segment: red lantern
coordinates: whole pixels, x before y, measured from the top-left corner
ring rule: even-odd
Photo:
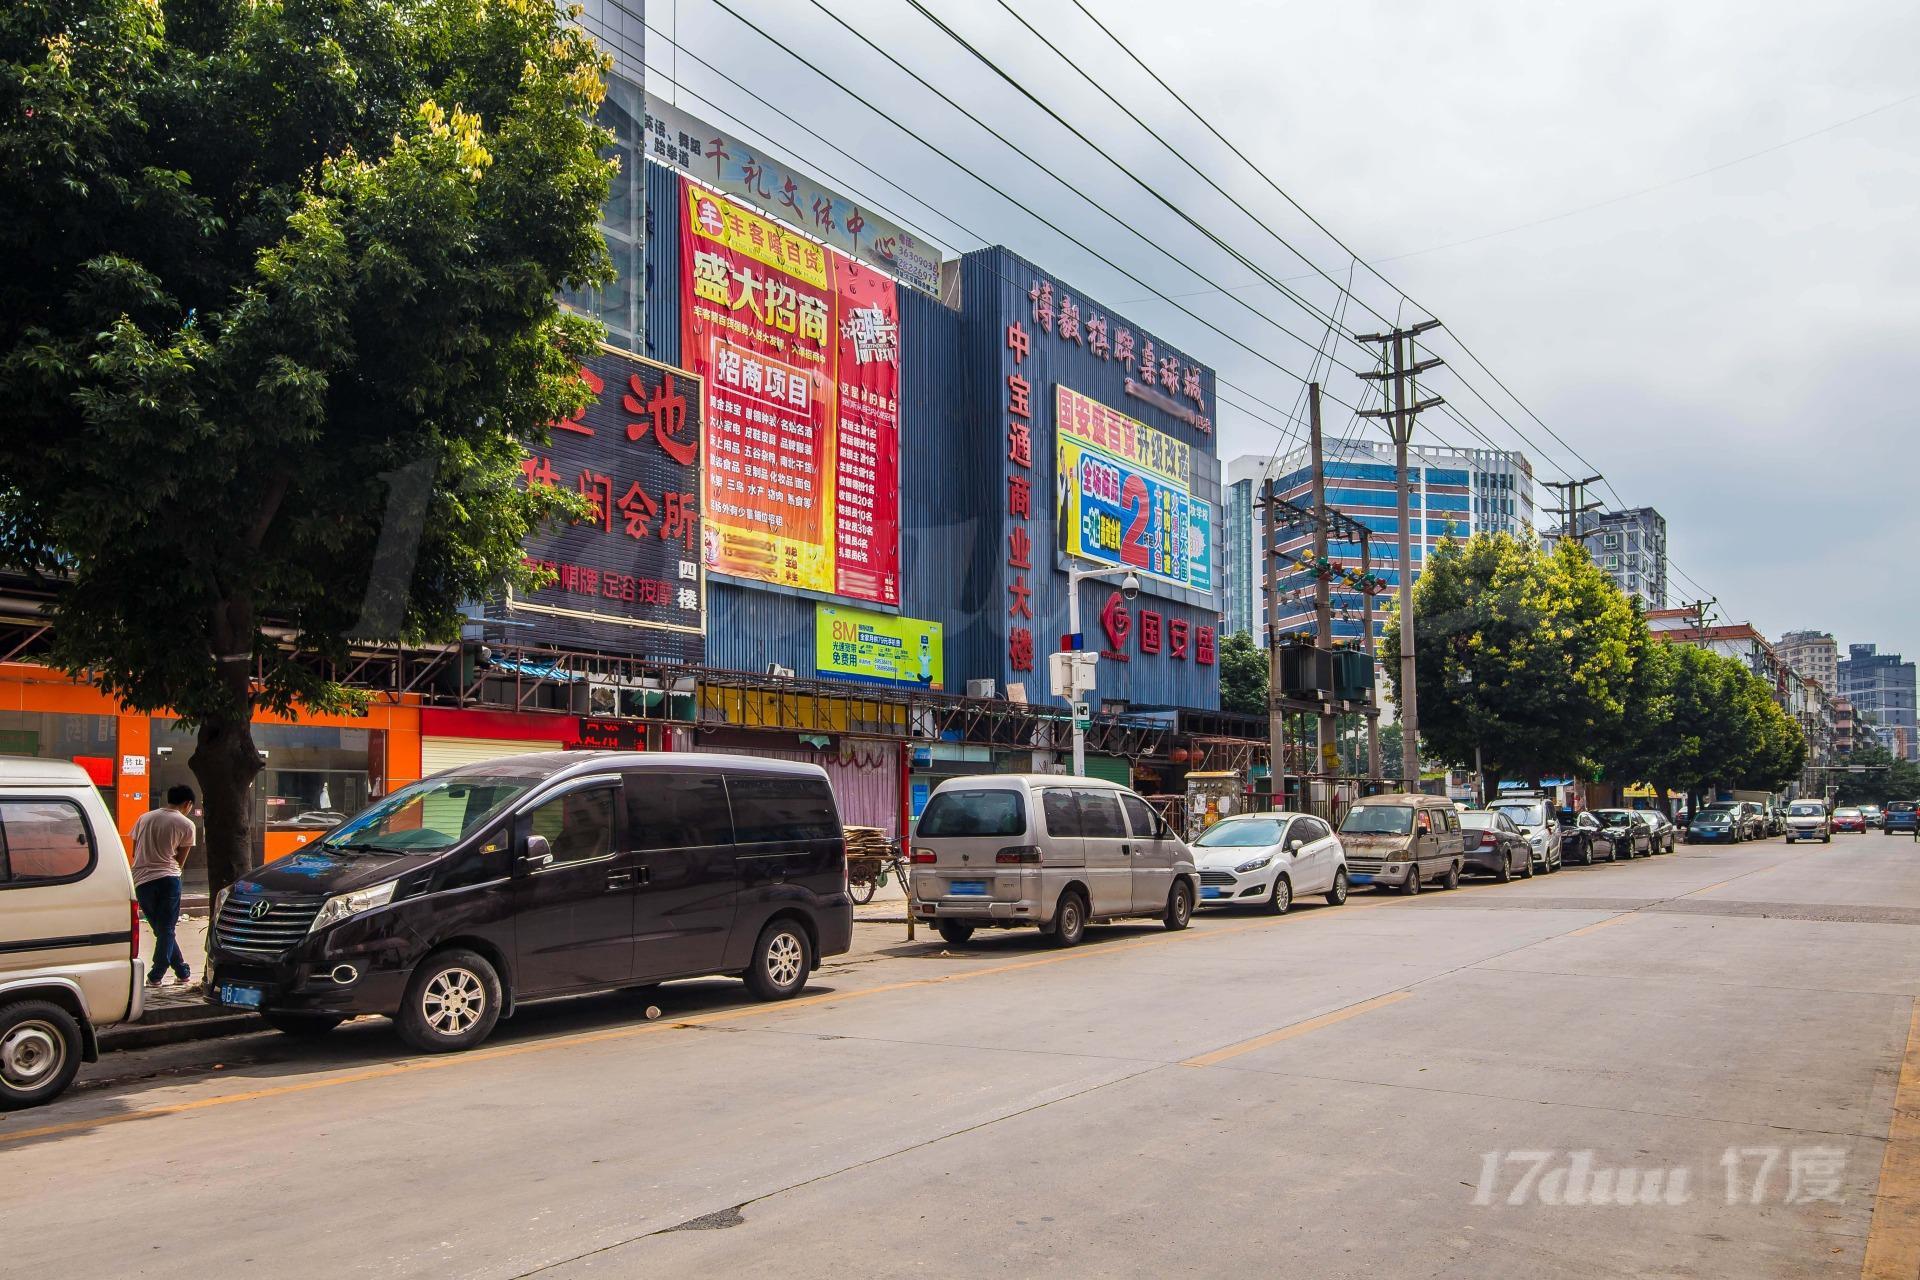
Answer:
[[[1169,754],[1171,760],[1175,763],[1183,763],[1189,760],[1191,754],[1186,748],[1176,747]]]

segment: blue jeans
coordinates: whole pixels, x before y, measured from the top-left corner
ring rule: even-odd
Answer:
[[[148,975],[149,981],[157,981],[170,967],[183,981],[189,976],[190,970],[177,944],[176,931],[181,909],[181,878],[169,875],[135,886],[136,898],[153,934],[154,944]]]

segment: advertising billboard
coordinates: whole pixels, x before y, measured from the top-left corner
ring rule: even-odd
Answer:
[[[551,426],[549,443],[533,448],[522,464],[526,484],[546,484],[576,491],[590,502],[591,516],[577,522],[551,522],[528,538],[523,549],[526,561],[547,571],[549,581],[535,591],[509,594],[507,608],[542,615],[541,634],[559,643],[623,647],[639,655],[695,664],[704,659],[705,583],[700,554],[701,388],[698,377],[613,348],[602,348],[579,372],[596,397],[580,414]]]
[[[893,280],[751,211],[735,201],[682,179],[681,240],[682,358],[705,382],[706,481],[702,492],[703,560],[709,571],[885,605],[898,605],[899,306]]]
[[[844,606],[816,605],[816,670],[822,677],[918,687],[940,692],[944,686],[944,657],[943,626],[937,623]]]
[[[1196,591],[1212,591],[1210,505],[1190,492],[1191,447],[1062,385],[1056,388],[1056,449],[1059,504],[1056,525],[1061,547],[1069,556],[1103,564],[1124,565],[1141,574]]]

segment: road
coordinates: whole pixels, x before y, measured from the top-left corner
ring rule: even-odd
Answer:
[[[264,1034],[108,1057],[57,1105],[0,1120],[0,1276],[403,1276],[467,1277],[1032,1275],[1052,1266],[1076,1275],[1905,1277],[1920,1271],[1920,847],[1874,834],[1792,849],[1774,840],[1405,899],[1361,894],[1340,909],[1306,903],[1287,916],[1206,916],[1181,935],[1148,926],[1096,928],[1083,948],[1054,952],[1033,935],[992,935],[957,953],[874,924],[791,1005],[752,1005],[730,981],[668,986],[655,1022],[632,994],[522,1011],[487,1048],[459,1057],[407,1057],[383,1020],[356,1021],[317,1045]],[[1631,1177],[1634,1204],[1612,1202]]]

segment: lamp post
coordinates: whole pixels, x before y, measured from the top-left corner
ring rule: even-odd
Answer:
[[[1130,602],[1139,595],[1139,581],[1132,569],[1125,566],[1102,568],[1082,568],[1070,561],[1068,568],[1069,588],[1068,598],[1069,633],[1078,640],[1082,635],[1080,605],[1078,592],[1082,580],[1122,576],[1120,589],[1123,599]],[[1088,717],[1087,703],[1068,694],[1072,719],[1072,772],[1074,776],[1084,776],[1085,727]]]

